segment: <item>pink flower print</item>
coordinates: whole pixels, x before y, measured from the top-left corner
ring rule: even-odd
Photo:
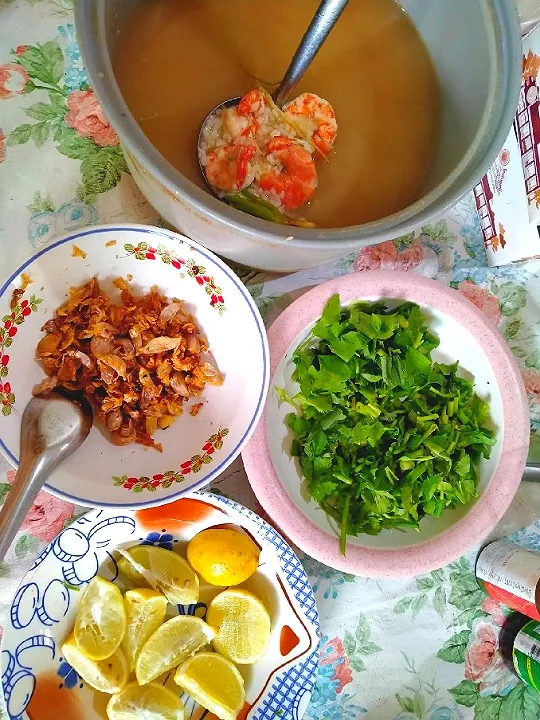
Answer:
[[[7,63],[0,66],[0,99],[7,99],[15,97],[24,93],[29,77],[25,69],[16,63]]]
[[[497,327],[501,319],[501,315],[498,298],[486,289],[478,286],[470,280],[459,283],[458,290],[483,312],[486,317]]]
[[[481,607],[482,610],[490,615],[493,621],[497,626],[502,627],[507,617],[507,613],[505,611],[503,606],[497,601],[490,597],[487,597],[482,604]]]
[[[420,265],[424,259],[424,249],[423,245],[419,240],[415,240],[404,249],[398,253],[396,268],[404,270],[412,270]]]
[[[50,542],[62,531],[66,521],[73,516],[75,508],[74,504],[68,503],[41,490],[37,495],[35,500],[21,527],[42,542]],[[7,474],[7,479],[10,484],[15,480],[16,471],[9,471]]]
[[[494,661],[497,648],[497,635],[493,628],[490,624],[484,624],[478,627],[473,641],[469,646],[465,660],[465,678],[478,682]]]
[[[335,692],[341,693],[344,687],[351,682],[353,678],[348,658],[342,641],[337,637],[327,642],[327,643],[321,650],[321,654],[320,665],[334,665],[334,673],[331,679],[339,681]]]
[[[522,375],[524,382],[527,395],[530,403],[536,405],[540,404],[540,374],[530,371],[522,371]]]
[[[67,99],[68,111],[65,117],[66,124],[83,137],[92,139],[101,147],[118,145],[119,141],[118,137],[105,115],[93,91],[89,90],[74,90],[69,95]]]
[[[398,252],[395,245],[392,241],[387,241],[376,245],[363,248],[358,254],[353,264],[353,268],[355,272],[366,270],[394,269],[407,270],[412,270],[419,266],[424,260],[424,248],[420,240],[415,240],[402,250]]]
[[[395,265],[395,261],[397,257],[397,251],[395,246],[392,241],[387,241],[379,244],[366,247],[360,250],[353,264],[353,268],[355,272],[367,270],[392,269]]]
[[[479,690],[481,696],[494,695],[505,695],[517,684],[518,679],[506,666],[499,652],[498,641],[500,630],[500,625],[494,621],[492,617],[487,618],[483,617],[474,621],[466,653],[465,662],[465,678],[479,683]]]

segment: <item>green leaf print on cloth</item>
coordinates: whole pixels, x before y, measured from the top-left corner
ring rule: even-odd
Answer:
[[[454,619],[450,629],[452,633],[439,650],[437,657],[446,663],[463,664],[464,679],[448,691],[458,705],[473,709],[474,720],[538,720],[540,716],[540,695],[522,683],[505,663],[499,651],[499,640],[502,627],[510,611],[486,595],[476,582],[473,568],[467,558],[462,558],[448,567],[450,588],[448,600],[450,606],[454,608]]]
[[[439,651],[437,656],[447,662],[456,663],[463,663],[465,660],[465,653],[468,641],[470,635],[470,631],[466,630],[455,634],[447,640]]]
[[[463,717],[473,717],[477,720],[540,720],[540,696],[522,683],[505,663],[499,651],[499,640],[501,629],[510,611],[487,596],[476,581],[473,565],[467,556],[456,561],[427,575],[414,578],[417,592],[401,598],[394,606],[394,614],[401,615],[410,612],[413,619],[422,611],[431,606],[442,617],[448,620],[448,637],[437,652],[438,662],[462,667],[463,679],[454,686],[447,689],[447,699],[441,698],[441,693],[434,684],[428,685],[416,669],[413,660],[404,655],[406,671],[415,677],[414,683],[407,685],[395,696],[401,710],[395,720],[409,720],[429,718],[457,720]],[[353,649],[347,633],[344,641],[352,663]],[[459,706],[471,709],[467,715],[461,713]]]
[[[349,657],[350,665],[353,670],[360,672],[366,669],[365,664],[365,660],[367,656],[380,652],[381,648],[370,640],[371,630],[368,620],[364,615],[360,615],[354,636],[351,632],[346,631],[343,642],[346,651]]]
[[[540,695],[532,689],[524,685],[520,685],[515,688],[505,697],[480,697],[474,708],[476,712],[474,716],[475,720],[537,720],[540,716]]]
[[[498,286],[493,283],[492,292],[497,295],[501,312],[503,316],[513,316],[527,304],[527,293],[524,287],[513,282],[506,282]]]
[[[446,577],[443,569],[438,569],[428,575],[415,578],[416,585],[420,593],[416,595],[412,595],[401,598],[394,607],[395,614],[402,614],[411,609],[414,618],[429,601],[437,613],[442,617],[446,608],[446,591],[445,589]]]
[[[88,86],[85,73],[79,73],[76,86],[73,82],[73,72],[70,76],[70,85],[66,84],[66,60],[58,40],[51,40],[43,44],[21,45],[12,51],[12,61],[0,66],[10,81],[9,87],[14,89],[3,95],[4,99],[24,94],[39,93],[40,100],[25,108],[25,113],[33,122],[24,123],[11,129],[7,137],[6,146],[18,146],[33,141],[38,148],[43,146],[48,140],[52,140],[58,152],[71,159],[80,161],[81,181],[78,192],[79,199],[86,203],[93,203],[97,195],[113,188],[118,184],[123,173],[129,172],[116,133],[105,116],[92,89]],[[67,35],[65,28],[60,28],[63,35]],[[73,42],[69,46],[73,55]]]
[[[449,690],[456,702],[467,707],[470,707],[475,705],[479,698],[478,685],[470,680],[464,680]]]
[[[18,558],[23,558],[29,553],[36,553],[39,547],[39,543],[37,539],[32,535],[28,534],[21,534],[18,539],[15,546],[15,553]]]
[[[462,720],[462,714],[455,700],[450,697],[443,697],[441,689],[437,686],[435,677],[430,681],[426,680],[416,666],[414,659],[409,657],[406,653],[402,652],[405,672],[410,675],[406,683],[395,697],[401,712],[394,716],[394,720]]]

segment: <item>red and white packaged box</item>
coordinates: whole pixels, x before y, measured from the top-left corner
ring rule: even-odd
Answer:
[[[489,266],[497,266],[540,257],[540,121],[540,25],[523,38],[523,72],[518,107],[512,129],[496,161],[474,190],[475,199],[480,218],[487,258]]]
[[[527,197],[529,218],[532,223],[540,224],[540,94],[538,73],[540,68],[540,27],[524,38],[523,61],[523,75],[517,111],[514,126],[522,159],[523,173]]]
[[[540,255],[540,238],[537,227],[530,221],[520,151],[513,127],[495,162],[473,191],[480,221],[489,266],[503,265]]]

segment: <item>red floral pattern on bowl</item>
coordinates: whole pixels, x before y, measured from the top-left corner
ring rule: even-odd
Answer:
[[[10,415],[14,406],[16,398],[15,393],[10,382],[2,380],[9,374],[10,355],[6,351],[12,344],[15,337],[18,331],[18,326],[22,325],[24,321],[32,312],[36,312],[38,307],[42,300],[33,295],[28,299],[20,299],[18,303],[12,308],[10,313],[3,316],[0,328],[0,403],[2,415],[6,417]]]

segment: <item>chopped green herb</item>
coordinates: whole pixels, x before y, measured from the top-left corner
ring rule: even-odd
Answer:
[[[449,365],[432,362],[431,352],[439,343],[416,304],[404,303],[392,310],[383,303],[355,302],[343,309],[337,294],[328,301],[310,336],[295,350],[293,380],[299,384],[299,392],[291,399],[283,389],[275,388],[279,398],[295,406],[297,412],[287,415],[287,423],[294,435],[291,451],[298,459],[312,497],[338,523],[341,549],[344,555],[347,535],[375,534],[386,528],[419,528],[419,522],[426,515],[440,516],[445,509],[467,503],[477,496],[477,466],[481,457],[488,458],[495,442],[492,431],[486,427],[489,417],[489,406],[474,393],[474,384],[458,375],[459,363]]]
[[[80,592],[80,587],[73,585],[65,581],[61,581],[64,586],[68,589],[78,592]]]

